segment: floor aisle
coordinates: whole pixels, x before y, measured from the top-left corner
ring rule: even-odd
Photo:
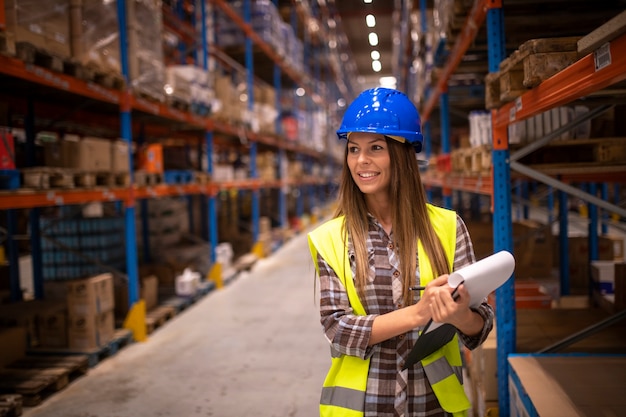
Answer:
[[[256,263],[250,272],[242,274],[221,290],[212,292],[154,332],[147,342],[131,344],[90,370],[88,374],[46,400],[38,407],[25,409],[23,417],[142,417],[146,416],[283,417],[312,417],[317,415],[320,388],[329,364],[329,351],[320,327],[314,284],[314,269],[309,253],[305,234],[300,234],[288,242],[271,256]]]

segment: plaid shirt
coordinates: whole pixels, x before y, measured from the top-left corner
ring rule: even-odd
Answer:
[[[370,271],[369,281],[365,290],[365,299],[361,300],[368,316],[354,315],[345,289],[336,274],[319,254],[317,258],[320,276],[320,315],[325,334],[334,352],[364,358],[371,358],[366,392],[365,417],[446,416],[433,392],[420,362],[406,370],[402,368],[418,336],[418,328],[368,348],[368,342],[375,317],[403,307],[402,294],[403,284],[399,269],[399,259],[394,249],[393,232],[388,235],[377,220],[371,216],[367,243]],[[472,243],[466,227],[461,218],[457,215],[457,238],[453,269],[458,269],[475,262]],[[483,342],[492,328],[494,312],[490,305],[485,302],[475,310],[484,320],[484,327],[479,335],[472,337],[459,333],[460,341],[469,349],[473,349]],[[353,274],[355,270],[354,251],[349,240],[348,251]],[[415,284],[420,286],[419,265]],[[415,301],[419,300],[419,292],[415,292]]]

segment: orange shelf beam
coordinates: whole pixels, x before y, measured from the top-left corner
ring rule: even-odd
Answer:
[[[250,179],[229,181],[213,182],[206,184],[158,184],[153,186],[139,187],[135,186],[131,187],[84,189],[76,189],[72,190],[60,189],[32,190],[28,189],[8,190],[0,191],[0,210],[13,209],[24,209],[28,208],[83,204],[100,201],[131,201],[131,199],[142,199],[199,194],[214,196],[220,191],[225,191],[233,189],[240,190],[244,189],[253,190],[264,188],[273,188],[288,185],[321,184],[327,181],[314,177],[308,177],[300,180],[274,181],[266,181],[259,179]]]
[[[101,101],[115,104],[119,104],[121,100],[121,92],[103,87],[94,83],[86,82],[64,74],[57,73],[35,65],[25,63],[20,60],[6,56],[0,54],[0,72],[18,78],[38,84],[66,91],[86,97]]]
[[[594,53],[589,54],[522,95],[513,102],[508,103],[494,111],[494,128],[503,128],[514,122],[522,120],[556,107],[573,101],[626,79],[626,35],[622,35],[610,43],[610,55],[611,63],[607,66],[598,70],[595,69]]]
[[[196,127],[200,129],[211,130],[213,126],[212,120],[197,115],[179,110],[163,104],[157,103],[138,97],[133,96],[131,99],[131,107],[135,110],[154,115],[171,120],[186,123]]]
[[[70,190],[54,189],[32,191],[27,190],[3,191],[0,195],[0,209],[18,209],[79,204],[83,204],[98,201],[115,201],[126,200],[129,195],[129,189],[125,188],[117,189]]]
[[[0,30],[5,30],[6,28],[6,23],[5,8],[5,4],[4,0],[0,0]]]
[[[474,4],[466,20],[462,33],[458,35],[457,39],[451,51],[445,66],[440,76],[436,85],[420,114],[423,121],[427,121],[431,113],[434,109],[441,94],[447,91],[447,84],[451,76],[456,70],[458,66],[470,45],[474,40],[486,17],[489,0],[475,0]]]

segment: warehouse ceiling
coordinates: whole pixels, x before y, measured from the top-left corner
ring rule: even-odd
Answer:
[[[604,0],[600,1],[580,0],[503,0],[504,25],[507,57],[527,40],[534,39],[575,36],[585,36],[626,9],[626,0]],[[392,34],[398,26],[393,17],[402,1],[398,0],[372,0],[372,4],[366,4],[361,0],[326,0],[329,8],[334,7],[340,17],[341,25],[348,41],[349,50],[361,81],[360,88],[367,88],[382,75],[391,75],[407,68],[392,68],[397,59],[392,56],[393,47]],[[452,126],[467,127],[469,111],[484,109],[484,78],[488,71],[488,48],[485,22],[449,82],[450,113]],[[454,0],[449,3],[454,5],[451,26],[456,29],[448,31],[446,49],[451,50],[473,4],[474,0]],[[368,42],[369,29],[366,25],[365,16],[370,13],[375,14],[382,68],[381,73],[375,73],[372,69],[371,47]],[[412,8],[414,16],[413,20],[419,22],[419,0],[413,0]],[[438,111],[432,113],[431,121],[436,133],[438,122]],[[427,0],[427,7],[431,17],[434,0]]]

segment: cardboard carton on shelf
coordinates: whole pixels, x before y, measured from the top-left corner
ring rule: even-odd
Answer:
[[[106,312],[93,315],[78,315],[70,316],[68,322],[68,348],[79,351],[86,351],[102,347],[109,343],[113,338],[115,331],[114,311],[112,310]]]
[[[79,316],[88,315],[92,316],[113,310],[115,305],[113,278],[112,273],[105,273],[99,275],[87,278],[64,281],[54,281],[46,282],[44,286],[44,292],[46,299],[53,300],[65,300],[67,303],[68,313],[70,316],[75,315]]]

